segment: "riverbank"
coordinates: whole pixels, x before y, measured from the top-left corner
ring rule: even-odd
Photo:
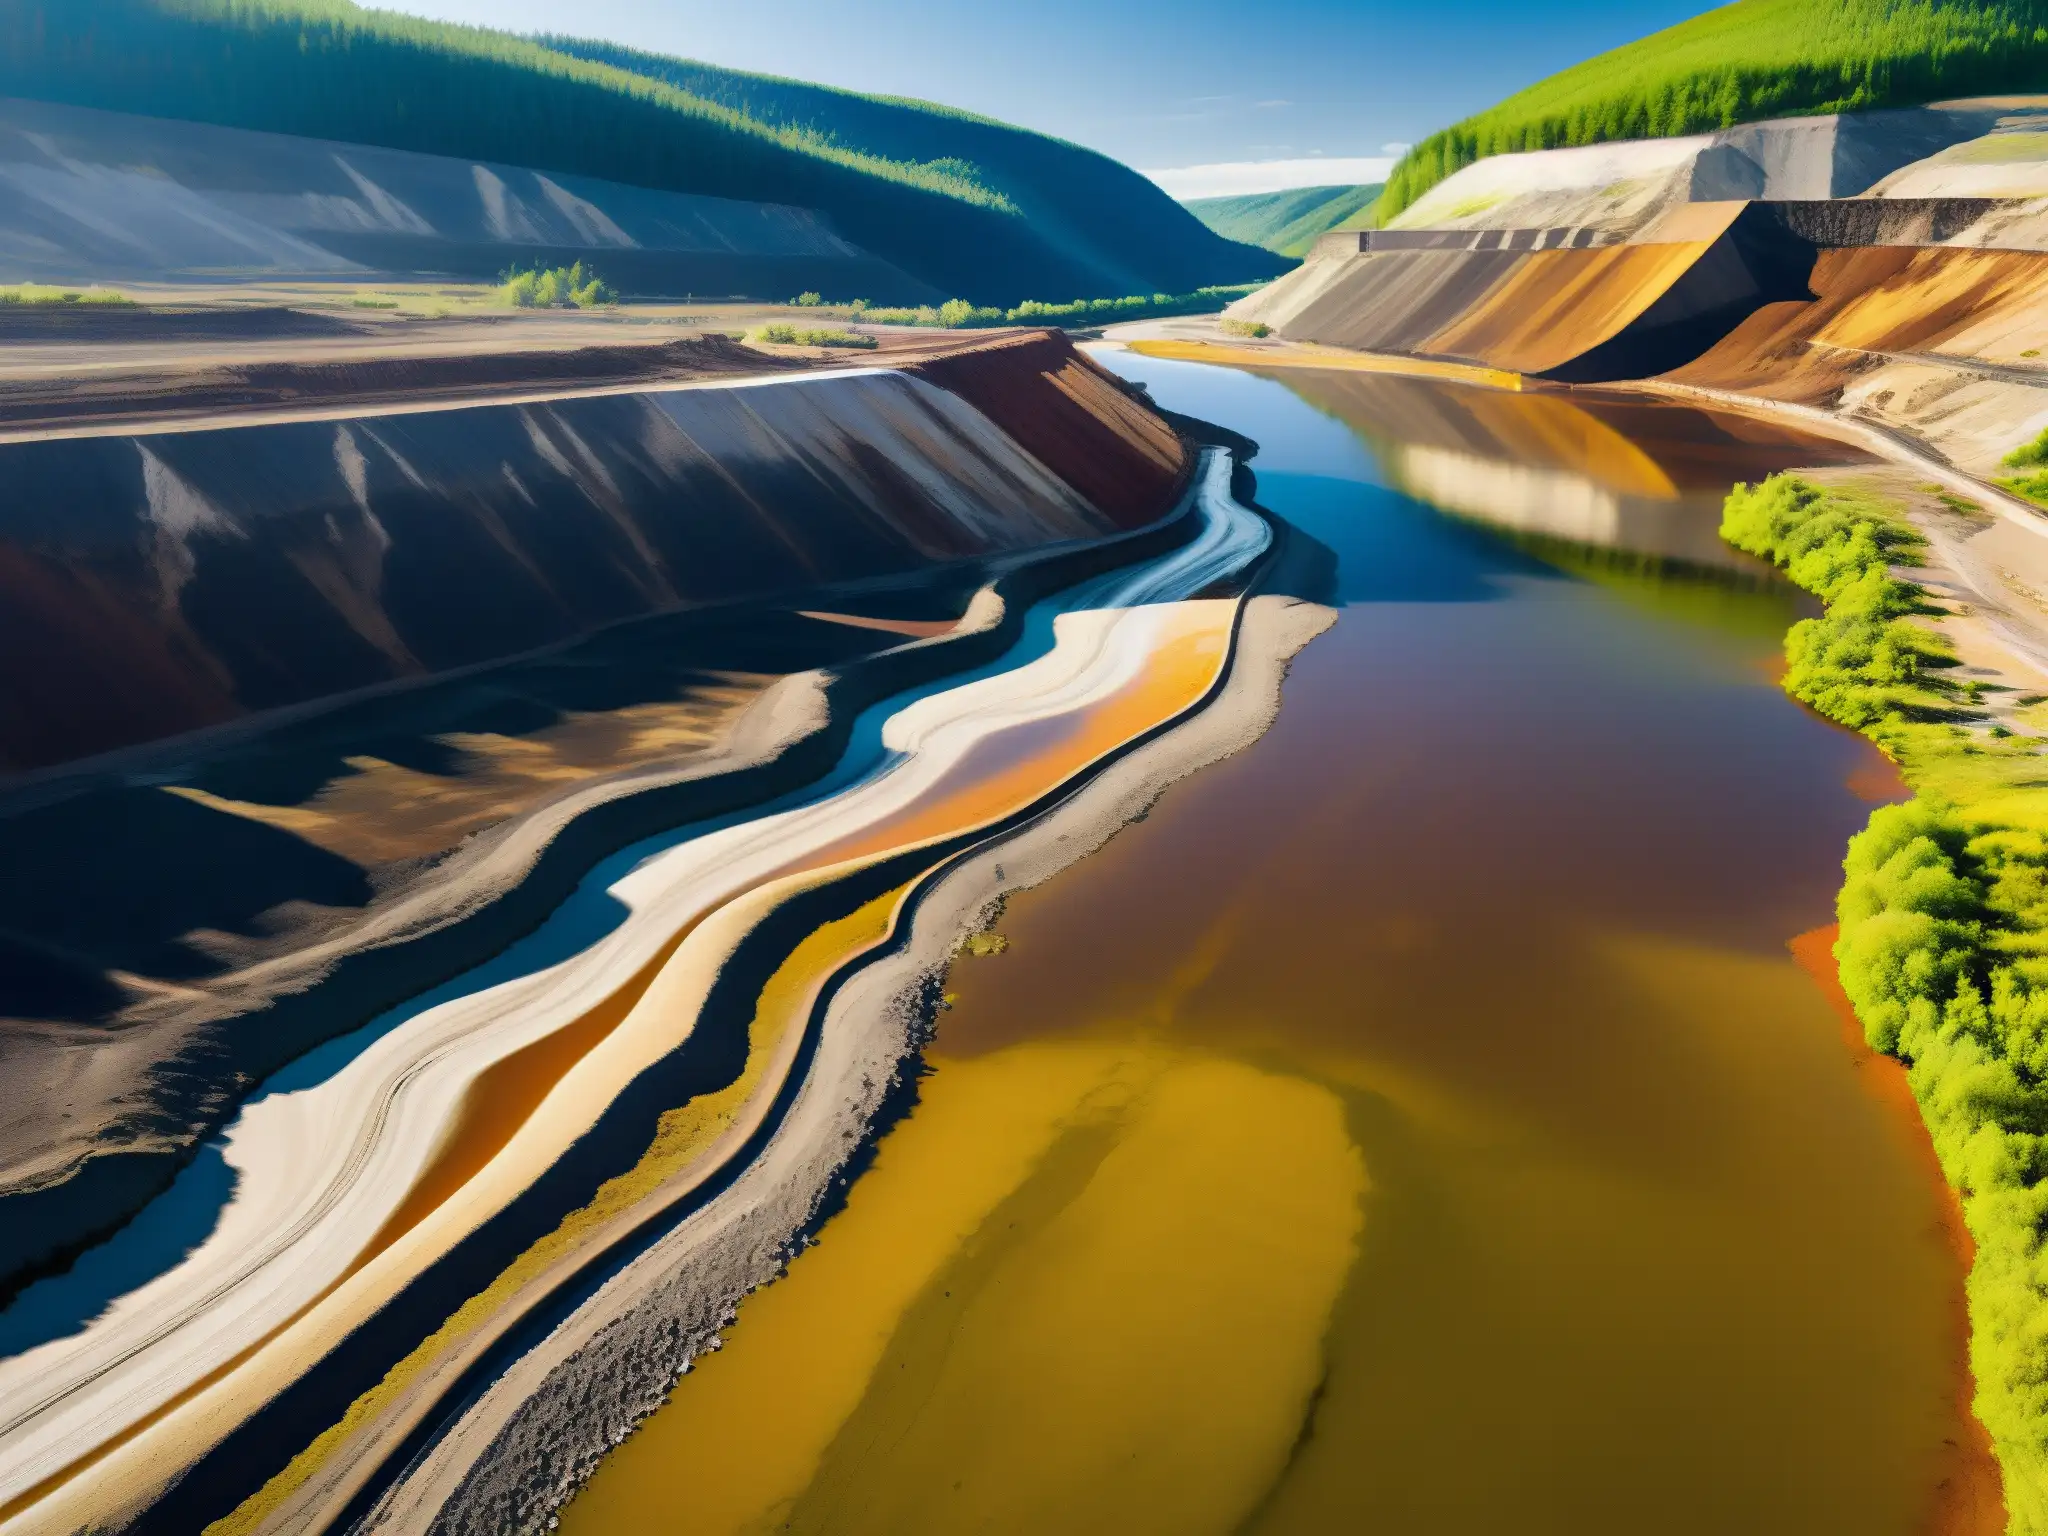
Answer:
[[[226,1133],[237,1184],[206,1241],[83,1330],[0,1363],[0,1377],[34,1372],[45,1401],[0,1434],[18,1514],[28,1529],[59,1529],[149,1503],[154,1529],[191,1529],[229,1512],[254,1469],[303,1447],[307,1420],[340,1419],[346,1428],[249,1518],[293,1530],[335,1519],[479,1359],[591,1267],[748,1151],[793,1067],[789,1029],[762,1043],[745,1071],[731,1057],[728,1014],[779,943],[843,912],[813,910],[836,889],[883,876],[891,887],[961,843],[977,841],[1105,756],[1199,703],[1227,652],[1235,604],[1182,602],[1255,560],[1271,538],[1265,521],[1228,500],[1229,464],[1217,460],[1155,558],[1141,539],[1083,546],[1109,570],[1022,613],[1006,601],[981,605],[1013,643],[999,665],[950,687],[915,688],[888,721],[873,720],[814,799],[669,836],[593,871],[537,938],[542,953],[572,944],[570,955],[538,968],[515,951],[388,1026],[335,1042],[288,1081],[269,1081]],[[499,1131],[467,1124],[473,1085],[540,1050],[532,1108]],[[350,1151],[309,1191],[292,1153],[327,1126],[355,1127]],[[682,1101],[705,1123],[642,1168],[649,1111]],[[79,1479],[80,1412],[119,1419]],[[1012,767],[1000,760],[1040,735],[1050,740]],[[943,637],[900,648],[912,653],[953,644]],[[166,1470],[193,1469],[159,1497]],[[208,1300],[233,1292],[232,1317]]]
[[[656,1408],[694,1358],[714,1349],[746,1292],[777,1276],[815,1221],[842,1160],[873,1134],[876,1118],[928,1032],[936,984],[968,934],[982,928],[1007,896],[1036,887],[1094,851],[1180,779],[1256,740],[1278,709],[1280,679],[1290,658],[1333,621],[1329,610],[1272,595],[1250,598],[1240,621],[1227,677],[1201,710],[1096,776],[1082,791],[1017,831],[950,864],[918,897],[899,948],[852,978],[830,1002],[819,1052],[784,1128],[728,1196],[693,1217],[612,1282],[544,1344],[511,1369],[382,1503],[366,1528],[402,1532],[436,1517],[440,1529],[463,1533],[537,1530],[635,1423]]]
[[[1828,919],[1842,844],[1870,809],[1851,787],[1879,761],[1869,746],[1790,705],[1764,673],[1802,599],[1751,566],[1748,578],[1643,564],[1626,588],[1563,574],[1481,520],[1490,479],[1475,474],[1449,518],[1403,490],[1399,442],[1505,456],[1581,416],[1556,401],[1362,375],[1267,377],[1126,355],[1114,359],[1164,405],[1255,438],[1259,501],[1324,546],[1337,625],[1296,661],[1275,726],[1251,749],[1186,781],[1095,855],[1003,907],[1001,955],[960,958],[907,1117],[882,1141],[834,1215],[562,1514],[569,1532],[1151,1529],[1289,1536],[1348,1528],[1493,1533],[1541,1514],[1557,1530],[1633,1531],[1649,1509],[1672,1536],[1924,1533],[1955,1419],[1956,1260],[1939,1231],[1939,1188],[1841,1049],[1838,1026],[1784,942]],[[1712,530],[1727,481],[1813,460],[1804,434],[1718,433],[1694,409],[1640,405],[1602,418],[1644,446],[1631,461],[1593,433],[1593,459],[1647,491],[1665,470],[1663,517]],[[1454,392],[1481,398],[1499,437],[1443,403]],[[1725,444],[1714,492],[1689,491]]]
[[[1875,741],[1898,766],[1916,798],[1877,810],[1849,847],[1835,952],[1842,983],[1871,1046],[1900,1060],[1947,1180],[1958,1192],[1974,1250],[1967,1286],[1976,1411],[1997,1452],[2014,1536],[2048,1530],[2048,1400],[2041,1367],[2048,1284],[2041,1271],[2039,1128],[2048,1111],[2048,994],[2041,990],[2048,917],[2040,892],[2048,867],[2048,796],[2040,787],[2038,759],[2048,742],[2046,671],[2010,638],[2039,633],[2040,599],[2022,621],[2012,591],[2033,592],[2019,572],[1969,555],[1970,544],[2000,529],[1982,509],[1940,494],[1839,472],[1823,479],[1783,476],[1731,494],[1722,533],[1734,544],[1774,561],[1825,603],[1822,617],[1797,624],[1787,637],[1787,692]],[[1995,567],[2003,585],[1985,595],[1971,579]]]
[[[0,1296],[67,1262],[163,1189],[252,1084],[312,1047],[434,987],[532,931],[595,861],[677,822],[760,803],[828,772],[860,711],[894,690],[988,662],[1015,638],[975,594],[992,582],[1028,598],[1117,561],[1179,505],[1195,458],[1172,428],[1056,335],[1025,333],[947,341],[896,368],[766,372],[514,406],[467,401],[419,413],[255,425],[230,415],[198,431],[125,428],[62,441],[0,443],[0,473],[17,491],[0,520],[0,584],[16,645],[37,662],[0,679],[0,922],[19,986],[4,1035],[17,1090],[0,1117]],[[877,622],[959,631],[913,647]]]

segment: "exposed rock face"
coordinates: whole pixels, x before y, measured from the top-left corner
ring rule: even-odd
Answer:
[[[1877,247],[1822,252],[1812,277],[1813,300],[1764,306],[1712,350],[1667,376],[1671,382],[1833,410],[1928,443],[1955,464],[1977,475],[1996,476],[2002,455],[2048,425],[2048,375],[2037,362],[2048,340],[2048,252]]]
[[[937,563],[1109,532],[1152,516],[1180,470],[1178,445],[1167,428],[1056,341],[997,348],[982,379],[978,354],[930,367],[937,380],[876,371],[347,420],[0,444],[0,474],[14,488],[0,520],[0,606],[11,652],[39,662],[0,674],[0,767],[36,768],[285,705],[513,655],[636,615],[909,572]],[[996,423],[1001,419],[1060,462],[1077,487]],[[984,396],[995,418],[943,386],[955,379]]]
[[[868,694],[909,684],[890,648],[950,626],[991,569],[1150,524],[1178,503],[1190,457],[1160,417],[1058,337],[1032,334],[905,372],[877,369],[428,412],[0,445],[0,471],[13,488],[0,519],[0,632],[15,663],[0,670],[0,763],[37,771],[0,786],[0,1066],[15,1087],[0,1134],[0,1286],[134,1208],[262,1072],[494,951],[536,921],[590,862],[665,825],[755,802],[825,771]],[[977,664],[991,634],[919,656],[927,670]],[[64,765],[118,747],[105,765]]]
[[[1696,206],[1667,224],[1668,237],[1637,243],[1542,249],[1377,249],[1311,264],[1332,270],[1289,278],[1238,311],[1275,325],[1289,338],[1466,361],[1523,374],[1572,382],[1614,380],[1663,371],[1692,359],[1766,302],[1804,297],[1816,247],[1762,204]]]

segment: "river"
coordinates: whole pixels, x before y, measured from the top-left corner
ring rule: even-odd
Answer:
[[[1960,1271],[1923,1134],[1788,946],[1829,922],[1844,842],[1896,783],[1871,748],[1791,704],[1773,682],[1783,633],[1807,602],[1713,536],[1725,485],[1840,450],[1687,408],[1486,393],[1376,376],[1227,371],[1104,352],[1169,406],[1254,438],[1258,501],[1331,550],[1337,624],[1296,659],[1276,725],[1251,748],[1179,785],[1098,854],[1010,903],[997,926],[1008,949],[959,961],[913,1109],[883,1137],[843,1207],[563,1514],[570,1535],[640,1531],[1629,1533],[1920,1533],[1955,1505],[1972,1428],[1959,1412]]]

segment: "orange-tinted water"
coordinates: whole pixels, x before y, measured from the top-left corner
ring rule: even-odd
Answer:
[[[1843,846],[1882,780],[1866,747],[1790,705],[1762,672],[1797,601],[1752,578],[1572,573],[1389,492],[1351,425],[1245,375],[1131,359],[1164,402],[1256,437],[1261,499],[1334,550],[1339,626],[1297,659],[1277,725],[1257,746],[1173,789],[1144,822],[1005,913],[1006,954],[960,962],[915,1112],[886,1137],[844,1209],[565,1513],[567,1531],[1592,1533],[1920,1533],[1956,1506],[1959,1261],[1927,1156],[1787,944],[1828,920]],[[1690,413],[1668,424],[1697,451],[1713,425]],[[1744,423],[1744,472],[1772,450]]]

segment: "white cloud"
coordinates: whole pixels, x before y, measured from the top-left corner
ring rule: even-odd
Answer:
[[[1250,194],[1313,186],[1362,184],[1384,180],[1393,163],[1393,157],[1323,157],[1218,163],[1142,172],[1177,199]]]
[[[1381,146],[1382,154],[1398,159],[1414,147],[1411,143],[1404,142],[1391,142]]]

